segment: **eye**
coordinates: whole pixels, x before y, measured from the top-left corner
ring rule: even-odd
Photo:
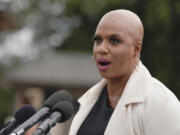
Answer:
[[[118,38],[111,37],[109,42],[113,45],[115,45],[121,42],[120,41]]]
[[[96,37],[92,37],[94,38],[92,39],[94,43],[97,43],[98,44],[102,42],[102,38],[98,36],[94,36]]]

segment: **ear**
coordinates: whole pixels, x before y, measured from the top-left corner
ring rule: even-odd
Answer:
[[[135,46],[135,55],[140,54],[142,47],[142,42],[141,41],[137,41],[136,45]]]

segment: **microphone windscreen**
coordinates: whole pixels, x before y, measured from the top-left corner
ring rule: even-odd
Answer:
[[[62,115],[62,117],[60,121],[58,122],[63,122],[69,119],[72,115],[74,111],[73,110],[73,106],[71,102],[65,101],[61,101],[63,102],[59,102],[53,106],[52,110],[55,111],[57,111],[61,113]]]
[[[73,100],[72,105],[73,103],[73,109],[74,113],[77,113],[79,109],[80,105],[80,104],[77,100]]]
[[[47,107],[51,108],[53,106],[57,103],[61,101],[67,101],[72,102],[72,98],[70,94],[66,91],[64,90],[60,90],[62,91],[58,91],[53,94],[45,101],[44,106]]]
[[[13,115],[15,119],[13,120],[15,121],[9,122],[9,125],[8,123],[7,127],[4,131],[3,130],[4,134],[8,135],[16,128],[21,124],[24,122],[36,113],[35,108],[30,105],[26,105],[22,107],[16,111]]]
[[[14,113],[14,117],[19,124],[22,124],[24,122],[36,113],[35,109],[33,109],[35,108],[30,105],[25,105],[19,109]]]

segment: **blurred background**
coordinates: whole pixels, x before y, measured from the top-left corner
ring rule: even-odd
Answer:
[[[76,99],[94,84],[100,80],[99,76],[92,59],[92,50],[93,44],[91,40],[99,20],[106,12],[116,9],[128,9],[136,13],[141,19],[144,25],[145,33],[141,58],[143,62],[149,69],[153,76],[157,78],[173,91],[180,100],[180,13],[180,0],[121,0],[79,0],[0,0],[0,128],[5,120],[5,119],[20,107],[25,104],[31,104],[38,109],[47,97],[57,90],[64,89],[68,90]]]

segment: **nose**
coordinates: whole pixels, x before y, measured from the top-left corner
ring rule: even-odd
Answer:
[[[104,41],[104,43],[103,41],[100,45],[99,44],[97,49],[99,53],[105,55],[103,54],[108,54],[109,50],[109,48],[108,43]]]

